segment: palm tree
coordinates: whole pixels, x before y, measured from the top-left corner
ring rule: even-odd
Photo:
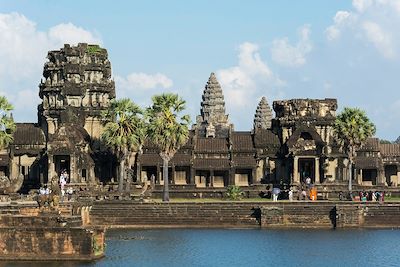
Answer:
[[[105,121],[105,126],[101,138],[107,146],[113,150],[116,154],[119,161],[118,189],[121,193],[123,189],[123,181],[125,177],[125,170],[127,162],[131,154],[140,144],[140,139],[137,134],[137,130],[142,122],[141,114],[143,113],[139,106],[134,103],[129,99],[112,100],[109,107],[106,111],[102,113],[103,120]]]
[[[367,138],[371,137],[375,134],[376,128],[366,115],[365,112],[357,108],[350,108],[346,107],[337,117],[334,126],[335,131],[339,141],[345,150],[350,162],[349,163],[349,191],[352,192],[352,181],[353,177],[352,168],[356,156],[356,152],[365,142]]]
[[[163,194],[163,201],[167,202],[169,201],[168,174],[168,164],[179,148],[187,142],[189,135],[189,127],[190,119],[189,115],[184,115],[179,118],[179,113],[185,109],[185,101],[180,98],[177,94],[168,93],[152,96],[152,106],[148,108],[146,114],[148,122],[148,136],[150,141],[159,148],[159,154],[163,161],[163,177],[164,181]]]
[[[13,109],[13,107],[4,96],[0,96],[0,149],[2,149],[8,146],[13,140],[13,134],[16,128],[11,112]]]

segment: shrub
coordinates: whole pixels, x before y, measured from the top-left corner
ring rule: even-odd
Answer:
[[[229,185],[226,192],[226,197],[232,200],[239,200],[243,198],[244,194],[244,193],[240,187],[235,185]]]

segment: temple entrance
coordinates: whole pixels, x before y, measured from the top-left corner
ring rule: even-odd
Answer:
[[[55,155],[54,158],[55,166],[55,170],[58,176],[59,174],[60,176],[61,171],[66,170],[70,175],[70,156],[68,155]]]
[[[386,184],[389,186],[397,186],[398,182],[398,179],[397,172],[398,174],[397,165],[387,165],[386,164],[384,172],[385,171]]]
[[[377,184],[377,180],[378,174],[377,169],[363,169],[362,172],[362,179],[363,185],[375,185]]]
[[[307,177],[310,177],[311,179],[311,183],[315,183],[315,159],[313,158],[300,158],[298,161],[300,177],[300,182],[305,183]]]

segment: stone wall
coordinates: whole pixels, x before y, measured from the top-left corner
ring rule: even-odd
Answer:
[[[259,227],[259,210],[256,203],[242,203],[238,202],[216,203],[133,203],[129,201],[109,201],[94,203],[90,211],[91,219],[91,224],[96,225],[114,227]]]
[[[104,228],[93,226],[82,226],[83,221],[81,217],[75,215],[67,216],[61,215],[60,211],[55,210],[39,211],[38,208],[33,208],[22,205],[21,207],[13,206],[2,206],[0,210],[0,260],[92,260],[104,256],[104,247],[105,233]]]
[[[174,203],[134,203],[130,201],[104,201],[94,202],[90,212],[90,220],[92,225],[111,227],[130,227],[134,228],[151,227],[248,227],[279,228],[337,228],[360,227],[375,227],[379,228],[392,227],[400,227],[400,203],[387,203],[383,204],[377,203],[323,202],[232,202]]]
[[[299,227],[312,228],[316,227],[321,228],[330,228],[334,227],[336,214],[335,211],[335,205],[330,203],[302,203],[300,202],[296,203],[289,203],[260,205],[261,217],[261,227]]]
[[[0,228],[0,259],[15,260],[89,260],[104,256],[104,231],[93,230],[89,230],[81,228],[65,228],[61,227],[41,228],[33,228],[27,227],[23,229],[10,227]]]

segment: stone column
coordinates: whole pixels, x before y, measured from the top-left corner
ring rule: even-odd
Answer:
[[[158,184],[161,184],[160,170],[160,166],[161,165],[157,164],[157,171],[156,175],[155,179],[156,177],[156,182],[154,183]]]
[[[195,184],[195,170],[191,165],[190,169],[189,184]]]
[[[357,183],[360,185],[362,185],[363,169],[359,169],[359,174],[357,176]]]
[[[259,184],[259,181],[255,181],[256,179],[255,180],[256,174],[256,168],[252,168],[251,176],[249,180],[249,185],[256,183]]]
[[[172,164],[171,169],[171,184],[174,185],[175,183],[175,173],[176,175],[175,170],[175,166],[176,165]]]
[[[377,181],[378,179],[377,184],[381,185],[385,185],[385,180],[384,169],[379,168],[378,170],[377,168],[377,176],[378,174]]]
[[[296,184],[300,184],[300,179],[298,171],[298,156],[295,156],[293,160],[294,161],[293,164],[293,183]]]
[[[320,184],[320,174],[319,161],[319,157],[316,157],[315,160],[315,184]]]
[[[76,159],[75,155],[70,155],[70,168],[69,172],[70,179],[72,183],[82,182],[82,178],[80,173],[77,172],[75,161],[76,163]],[[87,170],[86,184],[88,184],[89,183],[91,178],[90,167]]]
[[[230,168],[229,171],[229,178],[228,185],[235,185],[235,170],[234,168]]]
[[[55,171],[54,156],[51,154],[49,154],[48,157],[48,182],[47,180],[48,184],[56,173],[55,172]]]
[[[214,170],[210,170],[210,187],[213,187],[214,185]]]

